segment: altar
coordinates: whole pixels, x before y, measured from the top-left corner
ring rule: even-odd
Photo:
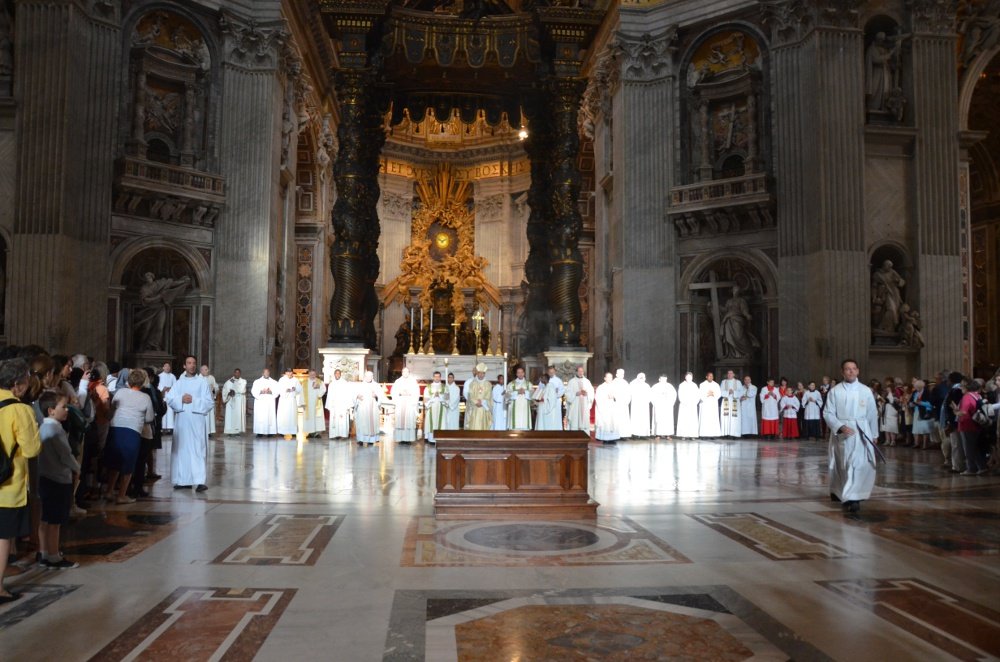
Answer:
[[[430,381],[435,370],[441,372],[443,381],[447,372],[455,374],[456,381],[462,382],[472,378],[474,368],[479,362],[486,365],[486,379],[495,382],[497,375],[507,373],[507,359],[504,355],[496,356],[455,355],[447,354],[415,354],[409,353],[404,356],[405,365],[416,379]]]

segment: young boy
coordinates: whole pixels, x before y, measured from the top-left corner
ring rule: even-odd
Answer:
[[[80,466],[71,452],[67,435],[62,426],[68,415],[67,398],[54,391],[45,391],[39,398],[38,404],[45,417],[40,428],[42,448],[39,458],[39,494],[42,506],[41,522],[39,528],[39,541],[42,567],[58,569],[77,568],[78,564],[63,557],[59,551],[60,526],[68,522],[72,502],[73,484],[80,471]]]

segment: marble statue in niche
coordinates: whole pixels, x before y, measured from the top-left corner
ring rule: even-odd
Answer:
[[[891,260],[884,260],[881,266],[873,272],[871,281],[872,325],[873,330],[891,334],[895,333],[900,321],[900,312],[903,305],[902,290],[906,282],[894,268]]]
[[[760,347],[760,342],[750,330],[752,318],[747,300],[742,294],[739,286],[733,286],[732,295],[727,301],[722,314],[720,334],[722,339],[723,353],[723,358],[740,359],[752,357]]]
[[[866,108],[870,118],[889,119],[898,122],[902,121],[906,103],[900,82],[902,73],[901,46],[903,35],[888,36],[885,32],[879,30],[865,52],[865,74]]]
[[[923,336],[921,332],[921,322],[919,312],[910,308],[909,304],[903,303],[900,309],[900,320],[899,324],[900,344],[914,348],[922,348],[925,344]]]
[[[144,282],[139,291],[140,305],[135,312],[134,329],[137,351],[164,351],[164,336],[169,309],[173,302],[187,290],[191,283],[191,279],[187,275],[179,279],[163,278],[157,279],[152,272],[146,272],[143,277]]]

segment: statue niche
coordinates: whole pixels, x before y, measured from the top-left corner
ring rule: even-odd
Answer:
[[[131,259],[122,276],[123,291],[122,296],[125,349],[128,353],[145,354],[171,354],[190,351],[192,340],[191,318],[194,308],[188,296],[197,292],[197,281],[193,270],[187,260],[177,252],[161,248],[150,248],[142,251]]]
[[[903,88],[903,61],[902,52],[903,42],[910,36],[902,34],[899,26],[891,18],[880,16],[868,21],[865,32],[865,98],[866,114],[869,122],[882,123],[901,123],[904,118],[907,101]]]
[[[890,246],[883,246],[874,252],[872,258],[871,287],[871,322],[872,344],[880,346],[900,346],[918,350],[924,346],[924,340],[922,335],[920,314],[907,302],[906,289],[908,277],[904,277],[905,271],[902,266],[906,264],[905,257],[900,250]]]

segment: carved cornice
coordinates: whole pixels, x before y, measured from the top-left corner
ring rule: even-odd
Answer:
[[[804,37],[815,28],[859,29],[860,10],[863,4],[863,0],[764,0],[761,5],[763,23],[770,28],[773,42],[777,44],[794,42]]]
[[[913,30],[918,32],[954,35],[957,6],[956,0],[906,0],[906,7],[911,12]]]
[[[273,69],[279,66],[282,48],[289,36],[283,21],[259,22],[252,18],[247,19],[224,10],[219,17],[219,27],[224,37],[225,49],[225,60],[230,63],[252,69]]]
[[[593,139],[594,135],[594,127],[599,117],[607,124],[611,118],[611,102],[620,82],[621,65],[620,58],[620,50],[616,41],[612,40],[596,57],[584,95],[579,116],[580,129],[588,138]]]
[[[623,80],[630,82],[652,82],[674,75],[674,55],[676,51],[677,25],[672,25],[658,35],[647,33],[637,36],[618,32],[616,42],[616,48],[621,66]]]

